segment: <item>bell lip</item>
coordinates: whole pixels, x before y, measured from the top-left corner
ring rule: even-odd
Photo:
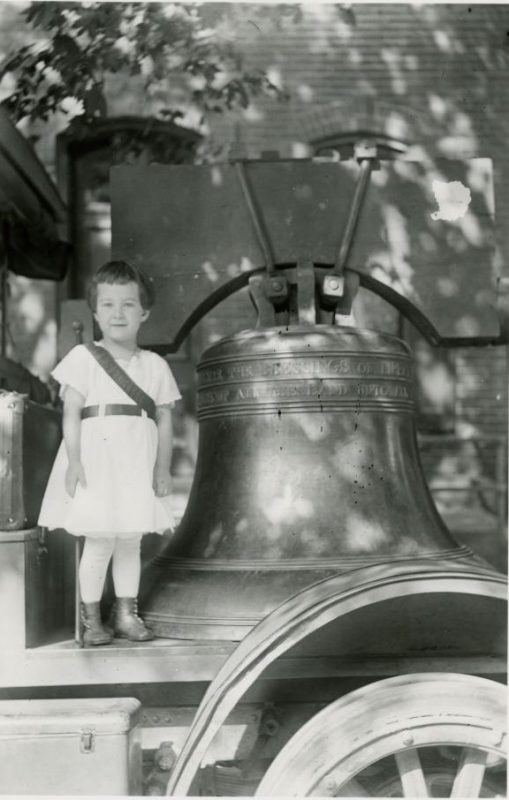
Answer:
[[[326,334],[352,336],[361,339],[377,340],[393,346],[397,345],[400,352],[394,354],[413,358],[411,347],[401,338],[388,332],[359,327],[352,325],[334,325],[323,323],[310,325],[303,324],[281,325],[252,329],[248,328],[228,335],[213,343],[203,351],[200,363],[202,363],[217,351],[220,351],[229,344],[239,342],[271,340],[280,336],[287,337],[320,334]]]

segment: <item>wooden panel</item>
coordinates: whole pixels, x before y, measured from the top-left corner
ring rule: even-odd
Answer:
[[[405,161],[383,162],[372,178],[347,266],[360,272],[370,287],[374,280],[411,304],[427,318],[440,337],[460,339],[499,335],[500,330],[493,306],[495,289],[491,163],[489,158],[466,161],[442,161],[429,164]],[[111,170],[113,208],[112,212],[113,258],[128,258],[146,269],[153,278],[159,302],[145,328],[143,344],[171,343],[179,339],[179,332],[197,309],[204,310],[227,293],[226,285],[234,278],[240,286],[252,272],[264,267],[264,255],[248,211],[234,164],[131,167],[117,167]],[[271,243],[276,265],[308,258],[317,263],[333,265],[354,192],[358,168],[355,162],[321,162],[305,160],[246,163],[246,174]],[[435,193],[442,192],[453,181],[467,199],[462,207],[454,202],[447,207],[458,212],[454,220],[441,219]]]
[[[36,525],[47,482],[62,438],[61,428],[62,422],[62,414],[55,409],[26,400],[23,419],[23,441],[22,445],[23,457],[23,489],[25,510],[28,526]]]
[[[26,648],[32,648],[48,644],[72,636],[74,619],[74,537],[63,531],[51,531],[45,535],[44,544],[39,543],[36,539],[25,543],[25,568]]]
[[[0,616],[0,635],[2,643],[2,660],[4,660],[8,652],[17,653],[14,657],[17,663],[19,654],[25,646],[25,540],[30,540],[35,534],[34,530],[11,532],[0,531],[0,603],[3,610]]]

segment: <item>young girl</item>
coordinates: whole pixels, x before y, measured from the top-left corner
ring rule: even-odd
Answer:
[[[144,532],[163,532],[172,526],[169,471],[172,445],[171,408],[180,395],[168,365],[160,356],[137,347],[137,331],[149,315],[153,300],[153,288],[142,272],[123,261],[111,261],[100,267],[93,279],[88,300],[102,335],[100,341],[91,345],[76,345],[51,372],[61,386],[64,407],[63,422],[63,440],[49,479],[38,522],[43,527],[65,529],[73,535],[86,537],[79,567],[79,580],[82,604],[81,611],[85,645],[109,644],[112,639],[111,632],[102,625],[99,607],[110,558],[116,600],[112,619],[114,635],[134,641],[145,641],[153,637],[136,612],[140,573],[140,542]]]

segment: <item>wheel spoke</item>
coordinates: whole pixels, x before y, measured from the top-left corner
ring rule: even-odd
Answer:
[[[475,748],[464,748],[462,754],[454,782],[450,797],[453,798],[463,797],[470,798],[478,798],[480,793],[484,777],[487,757],[487,753]]]
[[[426,798],[429,796],[425,779],[420,760],[419,754],[416,749],[403,751],[395,754],[395,758],[400,776],[404,797],[409,797]]]

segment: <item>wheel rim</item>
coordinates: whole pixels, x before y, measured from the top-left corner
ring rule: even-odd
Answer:
[[[400,676],[371,684],[344,697],[324,709],[299,730],[278,755],[264,777],[257,791],[259,795],[311,796],[464,797],[505,797],[505,687],[473,675],[425,674]]]

